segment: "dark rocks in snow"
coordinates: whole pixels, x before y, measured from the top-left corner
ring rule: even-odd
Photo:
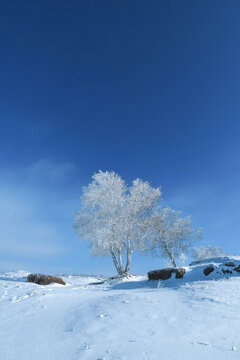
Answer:
[[[62,278],[54,276],[41,274],[29,274],[27,278],[27,282],[32,282],[41,285],[47,285],[53,283],[57,283],[62,285],[66,285],[66,284]]]
[[[89,283],[88,285],[97,285],[104,284],[105,283],[105,279],[104,281],[94,282]]]
[[[174,276],[178,279],[183,277],[186,272],[187,271],[183,268],[178,268],[180,269],[176,269],[175,273],[176,271],[176,276]]]
[[[170,278],[171,278],[173,270],[172,268],[168,268],[164,269],[156,270],[148,272],[148,279],[151,280],[166,280]]]
[[[203,279],[200,274],[205,275],[205,280],[217,280],[223,278],[228,278],[233,277],[240,276],[240,257],[225,257],[212,258],[199,261],[193,263],[187,268],[165,268],[148,272],[148,280],[166,280],[172,278],[181,279],[183,276],[186,281],[204,280]]]
[[[214,267],[211,265],[207,267],[203,270],[205,276],[208,276],[210,273],[214,271]]]
[[[234,271],[240,272],[240,265],[239,265],[233,269],[236,270]]]
[[[197,265],[202,263],[202,260],[196,260],[192,262],[188,265],[191,266]]]
[[[232,274],[232,271],[228,269],[222,269],[222,273],[225,274]]]
[[[175,273],[177,279],[182,278],[186,271],[185,269],[181,268],[178,269],[174,268],[166,268],[164,269],[156,270],[148,272],[148,280],[166,280],[172,277],[172,273]]]
[[[230,261],[230,262],[225,263],[225,266],[232,267],[236,266],[235,265],[234,262]]]

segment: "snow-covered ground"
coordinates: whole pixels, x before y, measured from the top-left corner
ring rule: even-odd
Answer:
[[[42,286],[26,282],[27,272],[0,273],[0,360],[7,360],[90,360],[104,359],[139,360],[143,359],[180,360],[240,359],[240,273],[226,274],[218,273],[226,262],[233,261],[238,265],[240,258],[233,257],[210,260],[187,268],[187,272],[182,280],[173,278],[162,282],[154,281],[148,282],[146,277],[137,277],[123,281],[112,280],[100,285],[87,285],[101,279],[95,277],[65,276],[66,286],[54,284]],[[203,270],[210,261],[214,264],[215,270],[208,276],[203,275]]]

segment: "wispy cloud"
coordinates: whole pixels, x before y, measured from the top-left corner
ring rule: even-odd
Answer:
[[[21,167],[17,167],[13,169],[1,169],[0,190],[0,217],[1,221],[0,232],[0,256],[5,257],[17,256],[32,259],[42,259],[51,258],[59,256],[65,252],[69,241],[69,237],[73,236],[71,225],[75,199],[70,189],[74,172],[74,165],[69,163],[57,164],[49,160],[41,160],[28,166]]]
[[[69,182],[75,170],[75,165],[72,163],[58,163],[53,161],[49,159],[41,159],[37,161],[28,165],[24,165],[1,169],[1,178],[0,183],[9,182],[15,185],[18,180],[18,184],[28,185],[31,189],[37,186],[43,187],[46,186],[48,187],[52,185],[58,186],[62,186]]]

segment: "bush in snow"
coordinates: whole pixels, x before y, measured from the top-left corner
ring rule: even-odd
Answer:
[[[27,278],[27,282],[31,282],[35,283],[39,285],[47,285],[53,283],[57,283],[62,285],[66,285],[65,281],[62,278],[54,276],[42,274],[29,274]]]
[[[210,258],[222,257],[227,255],[227,253],[225,253],[221,247],[215,247],[208,245],[205,246],[195,247],[192,249],[192,257],[198,261]]]

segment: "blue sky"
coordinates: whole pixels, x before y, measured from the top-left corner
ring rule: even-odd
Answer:
[[[0,42],[1,46],[0,69],[0,217],[0,270],[25,269],[30,271],[57,272],[114,273],[111,259],[91,258],[86,245],[77,238],[72,228],[73,215],[80,207],[81,188],[90,182],[92,174],[100,169],[117,171],[128,183],[138,177],[150,181],[153,186],[162,186],[164,202],[188,215],[192,215],[194,224],[203,226],[205,231],[204,239],[196,245],[207,244],[221,246],[229,253],[240,253],[240,189],[239,142],[240,132],[239,109],[240,89],[240,23],[240,1],[150,1],[48,1],[13,1],[0,4]],[[143,272],[161,265],[161,260],[136,256],[133,261],[132,272]]]

